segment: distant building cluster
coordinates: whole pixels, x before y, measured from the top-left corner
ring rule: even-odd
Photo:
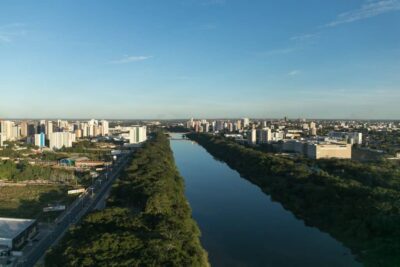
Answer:
[[[211,133],[215,134],[222,133],[227,137],[235,138],[239,142],[251,145],[258,145],[269,144],[276,151],[301,154],[310,158],[316,159],[323,158],[343,158],[348,159],[352,157],[352,145],[361,145],[363,142],[363,133],[350,131],[346,127],[346,123],[334,123],[329,126],[330,131],[323,131],[325,126],[314,121],[308,122],[306,120],[288,121],[287,117],[282,120],[269,121],[265,120],[251,120],[247,118],[231,120],[194,120],[193,118],[186,122],[186,128],[191,129],[196,132]]]
[[[81,138],[103,136],[107,136],[109,133],[109,122],[105,120],[100,121],[92,119],[92,120],[85,122],[75,121],[77,122],[71,122],[63,120],[51,121],[53,120],[27,121],[21,121],[17,122],[8,120],[1,120],[0,137],[0,146],[3,146],[5,141],[17,141],[25,138],[28,144],[33,144],[41,148],[47,147],[51,149],[60,149],[63,147],[72,147],[72,145],[77,139]]]
[[[112,138],[118,141],[128,142],[133,145],[142,143],[147,140],[147,130],[146,126],[141,126],[137,125],[131,126],[118,126],[110,129],[108,120],[97,120],[93,119],[88,121],[76,121],[72,122],[64,120],[60,120],[54,121],[50,120],[30,121],[20,121],[2,120],[0,124],[0,146],[4,146],[4,141],[17,141],[26,140],[26,144],[32,144],[40,148],[56,150],[70,147],[80,139],[91,138]]]

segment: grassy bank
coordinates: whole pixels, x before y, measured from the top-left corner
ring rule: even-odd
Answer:
[[[0,217],[29,218],[34,218],[43,221],[54,218],[60,213],[56,212],[48,213],[47,214],[42,212],[43,208],[50,204],[56,203],[67,204],[73,201],[76,196],[67,196],[67,187],[54,185],[27,185],[25,186],[4,186],[0,187]]]
[[[85,218],[82,224],[71,230],[65,237],[60,244],[49,252],[46,257],[46,266],[208,266],[207,254],[202,248],[199,240],[200,232],[195,222],[191,216],[191,211],[184,194],[184,183],[177,170],[168,140],[163,133],[158,133],[136,154],[130,164],[113,187],[106,209],[92,213]]]

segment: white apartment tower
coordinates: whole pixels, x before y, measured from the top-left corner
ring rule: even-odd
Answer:
[[[4,138],[5,140],[3,133],[0,132],[0,146],[1,148],[4,144]]]
[[[251,144],[256,144],[257,140],[257,133],[256,129],[252,129],[248,131],[247,135],[248,143]]]
[[[53,133],[53,122],[51,121],[47,121],[46,126],[46,135],[48,135],[52,133]]]
[[[249,118],[243,118],[243,127],[245,128],[249,126],[250,122]]]
[[[109,122],[105,120],[103,120],[101,121],[102,129],[101,131],[103,136],[109,135]]]
[[[76,135],[72,133],[68,132],[57,132],[49,134],[50,148],[53,149],[60,149],[63,147],[72,147],[72,143],[76,141]]]
[[[134,127],[130,127],[129,134],[129,140],[130,144],[136,144],[141,143],[147,140],[147,131],[146,126],[132,126]]]
[[[13,137],[13,132],[14,122],[10,121],[1,121],[1,132],[3,135],[4,140],[3,141],[11,140],[15,139]]]

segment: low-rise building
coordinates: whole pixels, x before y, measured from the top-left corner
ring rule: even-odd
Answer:
[[[106,162],[102,161],[85,160],[83,161],[75,161],[75,167],[80,168],[85,168],[98,167],[106,165]]]
[[[37,233],[38,229],[37,220],[26,219],[4,218],[0,218],[0,246],[5,246],[12,250],[18,250],[22,248],[25,242],[33,238]]]
[[[332,158],[351,159],[352,155],[352,146],[351,144],[339,143],[310,143],[308,144],[307,145],[307,157],[314,159],[328,158]]]
[[[307,152],[306,147],[307,143],[305,141],[295,140],[284,140],[282,144],[282,151],[285,152],[291,152],[307,155]]]
[[[281,144],[281,146],[279,150],[283,152],[296,153],[300,154],[312,159],[329,158],[334,158],[351,159],[352,155],[352,144],[334,142],[313,140],[284,140]]]
[[[272,141],[279,141],[284,139],[285,135],[286,134],[282,131],[275,131],[277,132],[273,132],[272,135]]]

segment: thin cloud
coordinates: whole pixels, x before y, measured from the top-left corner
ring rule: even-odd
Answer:
[[[359,20],[366,19],[377,16],[383,14],[400,10],[400,0],[366,0],[364,4],[358,9],[346,12],[339,14],[335,20],[327,24],[318,27],[319,29],[329,27],[334,27],[338,25],[343,24],[354,22]],[[289,40],[296,42],[314,42],[318,37],[322,33],[319,32],[315,33],[309,33],[292,36]]]
[[[351,11],[346,12],[339,14],[335,20],[323,26],[325,27],[333,27],[342,24],[354,22],[359,20],[366,19],[373,17],[390,12],[396,11],[400,11],[400,0],[381,0],[377,1],[368,1],[364,4],[358,9]]]
[[[201,3],[202,5],[209,6],[213,6],[217,5],[219,6],[224,5],[226,4],[226,0],[202,0]]]
[[[124,64],[129,63],[143,61],[152,58],[152,56],[126,56],[120,59],[116,60],[115,60],[108,62],[111,64]]]
[[[319,33],[310,33],[306,34],[303,34],[294,36],[289,39],[292,41],[300,41],[298,42],[307,41],[314,40],[317,36],[318,38]]]
[[[210,6],[223,6],[225,5],[227,0],[183,0],[181,3],[184,5],[194,5],[207,7]]]
[[[22,36],[26,34],[26,30],[22,27],[24,27],[24,24],[18,23],[11,23],[13,24],[8,24],[0,26],[0,43],[10,43],[16,38]]]
[[[11,42],[11,38],[7,35],[3,33],[0,32],[0,43],[9,43]]]
[[[289,72],[288,75],[291,76],[295,76],[300,74],[302,72],[299,70],[293,70]]]
[[[217,29],[217,25],[216,24],[208,23],[209,24],[205,24],[200,27],[202,30],[209,30],[209,31]]]
[[[288,47],[290,48],[275,49],[263,52],[257,53],[261,56],[269,56],[280,55],[289,54],[297,50],[295,49],[297,48],[292,48]]]
[[[176,79],[179,80],[188,80],[192,78],[191,76],[187,76],[183,75],[181,76],[177,76]]]

